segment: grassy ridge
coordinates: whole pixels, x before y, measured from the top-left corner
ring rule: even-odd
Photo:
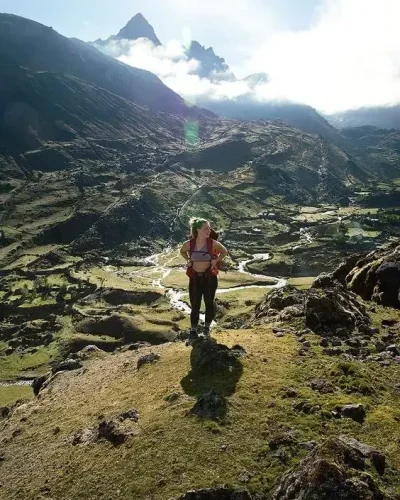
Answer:
[[[223,380],[213,377],[188,381],[187,376],[190,369],[189,349],[180,343],[168,344],[151,349],[161,355],[160,362],[135,371],[137,353],[128,352],[86,362],[87,372],[64,373],[35,401],[18,409],[2,433],[3,438],[10,438],[4,449],[5,460],[0,471],[4,497],[11,500],[39,498],[41,488],[47,487],[53,499],[169,499],[191,488],[226,483],[243,487],[238,476],[248,470],[250,479],[246,486],[253,491],[268,491],[281,473],[304,456],[304,449],[283,462],[271,455],[268,441],[282,432],[292,429],[300,441],[321,440],[330,434],[347,434],[386,452],[391,468],[400,468],[400,456],[398,451],[400,404],[395,387],[400,381],[400,371],[397,366],[383,367],[376,364],[354,362],[353,382],[367,380],[374,390],[372,395],[348,393],[340,378],[340,365],[337,358],[323,355],[315,336],[310,335],[314,356],[298,358],[298,341],[294,335],[288,334],[281,339],[274,336],[269,325],[248,330],[225,330],[216,335],[218,341],[230,345],[240,343],[249,353],[243,361],[243,373],[239,380]],[[67,441],[76,430],[97,426],[101,415],[107,420],[132,407],[140,412],[140,421],[130,428],[136,433],[123,445],[115,447],[106,442],[73,446]],[[229,396],[229,410],[227,420],[221,424],[186,416],[199,393],[212,388]],[[368,409],[366,421],[361,425],[349,419],[331,419],[326,416],[336,404],[363,403]],[[308,381],[316,376],[325,378],[340,389],[335,394],[321,394],[308,387]],[[294,404],[302,400],[321,407],[321,411],[309,414],[299,413],[293,409]],[[169,404],[164,399],[173,392],[182,394],[176,402]],[[295,399],[284,397],[288,387],[294,388],[298,395]],[[41,468],[32,467],[33,461],[40,461]],[[15,429],[21,429],[21,434],[11,437]]]

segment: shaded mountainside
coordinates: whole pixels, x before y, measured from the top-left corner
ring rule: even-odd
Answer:
[[[204,113],[196,108],[187,106],[182,98],[167,87],[152,73],[126,65],[102,53],[88,44],[79,40],[65,38],[52,29],[33,21],[13,15],[5,14],[0,14],[0,59],[6,64],[18,65],[33,71],[47,71],[64,74],[68,74],[107,90],[138,104],[145,105],[157,110],[186,115],[196,115]]]
[[[147,109],[94,85],[70,75],[45,71],[36,72],[12,65],[0,68],[0,84],[1,98],[0,102],[1,126],[0,144],[4,149],[16,154],[39,148],[46,143],[64,143],[66,155],[71,141],[88,138],[121,140],[141,138],[143,143],[164,144],[183,139],[183,121],[177,117],[160,113]],[[62,168],[61,164],[54,168]]]
[[[358,109],[330,115],[326,115],[325,118],[334,126],[340,129],[348,127],[360,127],[368,125],[384,129],[389,129],[393,128],[400,129],[400,105],[396,105],[392,106],[365,107]]]
[[[230,67],[226,64],[225,59],[216,55],[212,47],[206,48],[193,39],[190,43],[189,47],[186,51],[186,54],[189,59],[197,59],[200,63],[200,67],[196,73],[202,78],[207,77],[212,79],[220,75],[220,79],[226,79],[230,80],[235,79],[234,75],[230,73]]]
[[[346,142],[337,130],[311,106],[291,103],[261,102],[254,100],[251,95],[247,95],[231,100],[227,99],[223,100],[213,100],[206,97],[201,97],[196,100],[197,104],[219,115],[240,120],[281,120],[286,123],[309,133],[318,134],[337,145],[342,147],[346,145]],[[262,74],[256,78],[263,78]]]
[[[342,135],[350,141],[352,154],[358,163],[367,165],[370,171],[374,174],[376,178],[383,180],[397,178],[399,174],[400,156],[400,131],[392,129],[391,130],[381,129],[371,126],[364,126],[360,127],[342,129]]]

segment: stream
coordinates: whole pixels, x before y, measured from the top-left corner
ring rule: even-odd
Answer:
[[[175,255],[168,260],[164,265],[160,264],[160,258],[172,251],[172,247],[167,247],[163,252],[149,256],[144,259],[145,263],[154,265],[153,272],[161,274],[161,277],[152,281],[152,285],[165,291],[172,307],[185,313],[190,315],[191,309],[189,305],[181,299],[189,294],[187,290],[175,289],[164,286],[162,282],[171,272],[174,268],[167,266],[175,257]],[[271,256],[267,253],[262,254],[254,254],[251,259],[245,260],[239,263],[238,271],[259,281],[265,281],[269,283],[265,285],[246,285],[223,288],[218,288],[215,295],[219,295],[233,291],[254,288],[260,288],[269,289],[280,288],[286,285],[286,279],[280,279],[276,278],[276,284],[270,285],[271,277],[252,273],[245,270],[248,263],[258,260],[268,260]],[[204,322],[204,314],[200,314],[200,320]],[[185,273],[185,268],[183,265],[180,269]],[[214,320],[211,326],[216,326]]]

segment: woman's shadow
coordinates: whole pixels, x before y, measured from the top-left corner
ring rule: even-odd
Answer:
[[[230,348],[222,344],[218,344],[214,339],[210,338],[195,340],[190,357],[191,369],[187,375],[181,381],[182,387],[186,394],[197,397],[198,399],[208,393],[216,394],[224,398],[230,396],[235,392],[237,383],[242,375],[243,369],[241,358],[247,353],[241,346],[237,345]]]

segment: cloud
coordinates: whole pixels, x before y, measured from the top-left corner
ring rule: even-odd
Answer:
[[[252,92],[248,82],[238,81],[223,81],[223,75],[215,75],[216,79],[200,78],[196,73],[202,63],[194,59],[190,59],[186,56],[184,44],[174,39],[163,46],[156,47],[151,41],[144,39],[139,39],[134,41],[124,40],[114,40],[100,48],[106,53],[129,65],[150,71],[159,76],[166,85],[193,103],[200,97],[207,97],[211,99],[232,99]],[[231,74],[226,74],[228,80]]]
[[[400,2],[393,0],[327,0],[322,5],[316,22],[308,31],[278,33],[256,50],[246,65],[248,71],[266,71],[270,78],[269,84],[257,87],[256,95],[259,100],[273,99],[283,97],[296,102],[307,103],[322,111],[329,113],[366,106],[388,105],[400,102],[400,38],[398,34],[398,21],[400,14]]]
[[[274,101],[285,101],[308,104],[323,112],[330,113],[366,106],[388,105],[400,102],[400,37],[398,33],[398,20],[400,16],[400,0],[322,0],[313,24],[309,29],[300,31],[277,31],[271,28],[267,33],[262,28],[263,19],[257,19],[261,4],[259,0],[235,0],[228,14],[225,3],[213,2],[216,21],[225,13],[233,24],[228,29],[233,29],[241,23],[240,13],[246,21],[250,18],[254,21],[245,31],[251,39],[246,47],[253,46],[252,53],[245,57],[246,49],[241,52],[243,57],[240,70],[242,75],[262,72],[268,74],[268,82],[252,85],[246,81],[200,78],[196,73],[200,63],[186,57],[184,45],[191,36],[190,26],[183,26],[183,41],[173,40],[160,47],[155,47],[147,40],[125,41],[113,41],[105,49],[109,54],[130,65],[148,70],[159,76],[165,84],[187,99],[195,103],[197,99],[235,99],[242,96],[250,97],[261,102]],[[179,4],[193,16],[199,15],[198,21],[202,23],[205,12],[210,23],[210,15],[204,5],[211,0],[184,2],[177,0],[171,0],[172,4]],[[273,18],[269,17],[269,26],[273,26]],[[202,44],[210,40],[200,40]],[[254,40],[258,41],[254,49]],[[211,20],[210,31],[213,25]]]

